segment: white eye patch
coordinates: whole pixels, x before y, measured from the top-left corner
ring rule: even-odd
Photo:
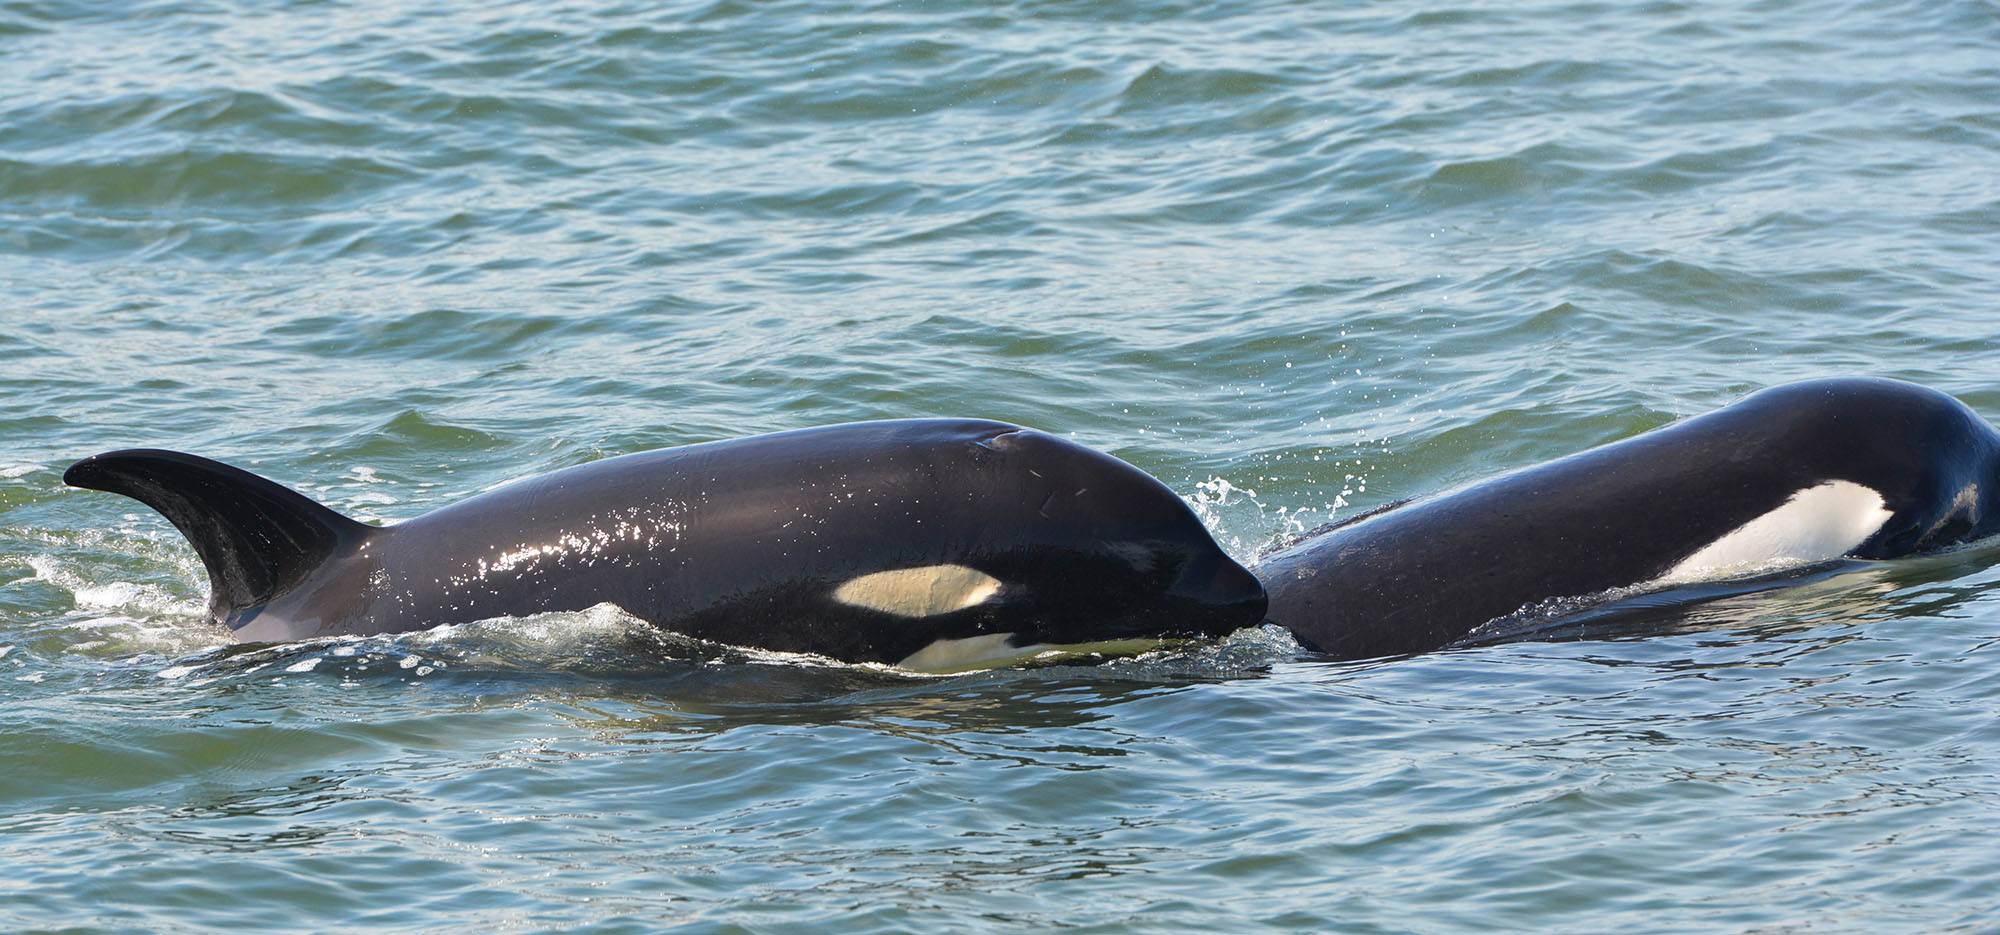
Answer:
[[[877,572],[857,577],[840,585],[834,592],[834,599],[847,605],[910,618],[921,618],[949,613],[975,606],[993,598],[1001,589],[1001,581],[975,569],[953,563]]]
[[[1740,526],[1679,562],[1655,583],[1678,584],[1722,579],[1790,565],[1828,561],[1845,555],[1877,532],[1893,516],[1878,491],[1847,481],[1832,481],[1799,491],[1775,509]]]

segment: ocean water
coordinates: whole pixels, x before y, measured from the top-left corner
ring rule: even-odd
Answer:
[[[169,446],[237,462],[374,522],[405,518],[508,479],[635,450],[855,419],[949,414],[1007,419],[1070,435],[1148,469],[1188,497],[1242,558],[1295,529],[1631,435],[1790,379],[1859,372],[1923,381],[2000,419],[2000,28],[1991,2],[1287,3],[459,2],[0,0],[0,929],[25,930],[1156,931],[1996,931],[2000,917],[2000,555],[1992,548],[1857,569],[1578,639],[1503,643],[1359,665],[1317,663],[1276,630],[1119,663],[920,678],[688,643],[603,609],[371,639],[242,649],[204,618],[205,578],[174,530],[133,501],[61,487],[69,461],[110,447]]]

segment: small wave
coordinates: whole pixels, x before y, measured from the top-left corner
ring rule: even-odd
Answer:
[[[54,585],[70,592],[78,609],[137,613],[150,617],[199,617],[205,612],[201,604],[160,585],[117,580],[93,581],[64,561],[48,555],[35,555],[21,559],[34,571],[34,578]]]
[[[1539,196],[1568,189],[1585,181],[1597,156],[1557,145],[1538,143],[1514,153],[1484,158],[1469,158],[1446,162],[1434,169],[1418,188],[1418,195],[1436,204],[1454,206],[1497,200]]]
[[[184,618],[147,618],[121,613],[86,613],[63,619],[59,629],[63,652],[81,657],[97,657],[101,659],[126,659],[138,657],[169,657],[212,648],[225,638],[223,631],[211,624],[192,625]]]
[[[1305,652],[1290,632],[1278,626],[1268,624],[1238,631],[1218,641],[1193,644],[1109,662],[1099,668],[1119,677],[1167,680],[1236,678],[1256,674],[1280,662],[1296,658]]]
[[[610,605],[604,604],[582,611],[495,618],[471,623],[441,625],[427,630],[364,636],[339,636],[276,644],[216,647],[171,660],[154,674],[159,678],[200,684],[219,678],[246,677],[270,670],[273,676],[319,672],[350,676],[383,675],[399,678],[420,678],[457,667],[487,673],[641,673],[660,662],[685,663],[697,657],[676,644],[676,638]]]
[[[33,626],[14,630],[10,635],[22,641],[30,656],[61,653],[79,662],[88,659],[119,659],[150,655],[178,655],[214,646],[227,637],[208,620],[197,582],[201,574],[183,545],[122,533],[92,531],[74,535],[16,528],[14,535],[52,548],[42,552],[12,557],[7,565],[28,573],[5,583],[7,587],[26,587],[45,596],[49,612]],[[74,558],[76,548],[123,557],[109,560]],[[144,562],[130,562],[135,553],[143,556]]]
[[[746,666],[854,674],[873,682],[926,682],[962,677],[929,675],[875,663],[848,663],[822,656],[725,645],[664,631],[607,603],[581,611],[498,618],[407,633],[335,637],[281,644],[211,647],[167,660],[152,674],[159,679],[200,685],[221,679],[274,678],[307,673],[345,678],[376,677],[407,681],[446,674],[481,679],[518,677],[640,680]],[[1269,666],[1299,653],[1298,644],[1282,628],[1262,627],[1242,631],[1215,642],[1183,645],[1085,666],[1073,655],[1031,660],[1025,666],[992,672],[1099,672],[1122,679],[1224,678]]]
[[[1236,69],[1186,69],[1154,64],[1131,80],[1121,94],[1121,112],[1185,105],[1205,105],[1220,101],[1247,98],[1261,98],[1287,88],[1292,82],[1282,76]]]
[[[236,150],[177,149],[104,160],[56,162],[0,161],[1,198],[22,206],[39,206],[50,211],[108,212],[120,216],[151,217],[170,205],[176,213],[205,212],[217,217],[235,212],[258,213],[309,206],[319,208],[351,205],[372,199],[413,179],[413,173],[399,166],[367,157]]]

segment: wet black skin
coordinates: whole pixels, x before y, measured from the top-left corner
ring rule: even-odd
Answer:
[[[1480,625],[1547,599],[1586,596],[1655,579],[1704,546],[1781,505],[1796,492],[1830,481],[1850,481],[1879,491],[1893,517],[1849,557],[1883,559],[1928,552],[2000,533],[2000,432],[1953,397],[1920,386],[1881,379],[1827,379],[1772,387],[1715,412],[1582,453],[1376,512],[1314,532],[1267,555],[1252,566],[1270,595],[1269,620],[1289,629],[1306,648],[1343,660],[1426,652],[1458,641]]]
[[[1007,424],[972,420],[907,420],[832,426],[627,455],[526,479],[385,528],[356,524],[270,481],[194,456],[154,450],[112,452],[76,463],[64,477],[69,484],[133,495],[166,515],[195,545],[211,575],[211,612],[243,641],[267,641],[403,631],[500,616],[578,610],[608,602],[664,628],[724,643],[892,664],[938,639],[1012,632],[1018,644],[1220,635],[1259,622],[1266,603],[1258,580],[1224,554],[1185,504],[1158,481],[1119,460],[1057,437]],[[1002,582],[994,599],[965,609],[917,619],[849,605],[833,598],[841,583],[876,571],[948,564],[972,567]]]

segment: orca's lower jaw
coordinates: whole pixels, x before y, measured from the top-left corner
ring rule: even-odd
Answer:
[[[1268,605],[1266,596],[1261,591],[1253,598],[1246,598],[1227,604],[1209,604],[1189,608],[1183,613],[1166,618],[1170,622],[1177,618],[1187,620],[1187,626],[1170,628],[1159,635],[1176,638],[1185,637],[1219,637],[1228,635],[1242,629],[1256,627],[1264,621]]]
[[[1264,619],[1267,601],[1261,588],[1254,594],[1223,603],[1209,598],[1199,601],[1170,596],[1121,613],[1109,613],[1084,619],[1046,620],[1039,625],[1018,630],[1013,640],[1018,644],[1080,644],[1127,640],[1172,640],[1216,638],[1259,625]]]

